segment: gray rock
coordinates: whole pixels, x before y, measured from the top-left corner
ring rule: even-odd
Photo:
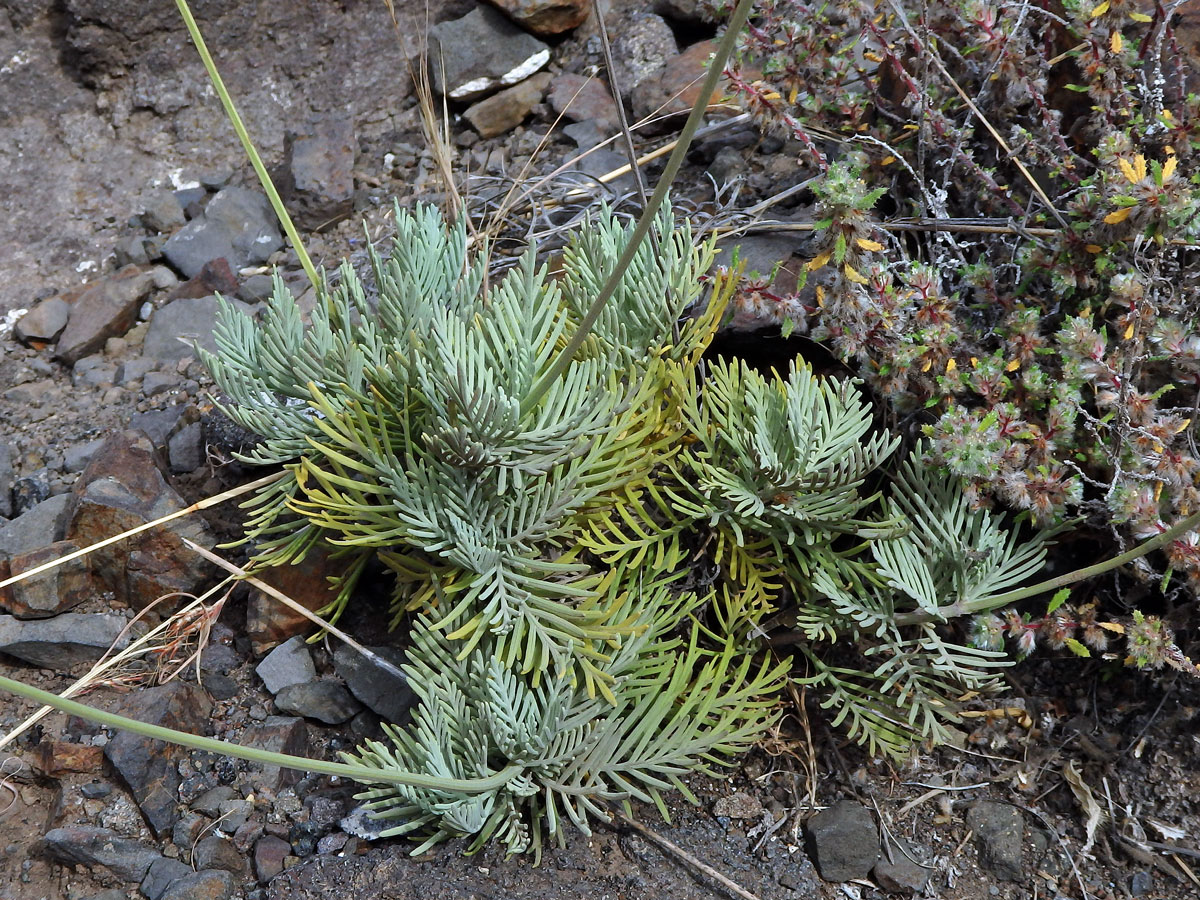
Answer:
[[[236,797],[222,802],[219,807],[217,830],[226,835],[232,835],[247,822],[253,811],[253,803],[249,800]],[[210,863],[205,866],[221,868],[225,866],[217,866]]]
[[[12,465],[12,454],[10,445],[0,441],[0,518],[9,518],[13,515],[12,494],[12,489],[14,478],[14,471]],[[3,539],[0,537],[0,554],[3,554]]]
[[[177,764],[189,754],[185,749],[125,731],[119,731],[105,746],[105,755],[129,787],[146,820],[157,836],[169,835],[180,817],[177,797],[181,779]],[[212,705],[204,691],[194,685],[176,681],[162,686],[145,689],[121,698],[120,713],[134,719],[191,733],[201,733],[207,725]]]
[[[155,370],[159,364],[157,360],[144,357],[129,359],[119,366],[116,372],[116,383],[129,387],[132,383],[140,381],[150,372]]]
[[[64,455],[63,472],[78,473],[84,469],[92,457],[104,443],[103,437],[81,444],[73,444],[65,449]]]
[[[179,860],[163,857],[153,862],[140,885],[140,892],[150,900],[159,900],[170,885],[179,879],[193,873],[192,868]]]
[[[19,517],[37,505],[49,499],[51,495],[50,480],[50,473],[48,467],[42,467],[29,476],[16,479],[12,489],[12,501],[14,512]]]
[[[168,441],[168,460],[171,471],[175,473],[190,473],[199,468],[205,461],[204,428],[199,420],[181,427]]]
[[[116,365],[100,354],[93,354],[78,360],[74,365],[72,371],[72,384],[76,387],[88,387],[113,386],[116,382]]]
[[[137,414],[131,417],[128,426],[130,431],[140,431],[149,437],[155,448],[166,450],[170,436],[186,409],[183,404]]]
[[[434,89],[454,99],[474,99],[519,82],[541,69],[549,61],[550,51],[547,45],[517,27],[500,13],[486,6],[479,6],[462,18],[437,24],[429,30],[429,66]]]
[[[266,197],[254,191],[232,186],[219,192],[209,203],[202,215],[192,220],[169,238],[162,250],[166,259],[188,279],[199,275],[205,264],[223,257],[234,271],[250,264],[264,262],[283,242]]]
[[[721,798],[714,803],[712,811],[714,816],[741,819],[759,819],[763,814],[764,808],[759,800],[751,795],[739,791]]]
[[[58,296],[48,298],[39,302],[17,322],[14,328],[14,335],[23,342],[38,341],[51,342],[61,333],[68,323],[71,307],[67,301]]]
[[[110,829],[85,826],[72,826],[54,829],[46,833],[43,840],[46,854],[59,862],[90,867],[98,865],[105,867],[117,877],[127,882],[141,882],[154,862],[162,858],[160,853],[136,841],[123,838]]]
[[[357,699],[386,721],[394,723],[401,723],[407,720],[410,710],[416,702],[416,697],[402,673],[398,675],[385,669],[347,645],[341,643],[334,652],[334,659],[336,671]],[[403,652],[393,647],[376,646],[367,648],[400,669],[406,661]]]
[[[194,811],[199,812],[211,818],[219,817],[221,804],[238,796],[236,789],[228,785],[218,785],[206,791],[194,800],[188,807]]]
[[[330,725],[340,724],[352,718],[362,707],[343,684],[333,681],[321,680],[285,686],[275,696],[275,705],[283,713],[313,718]]]
[[[869,810],[864,805],[845,798],[835,805],[816,814],[804,823],[806,849],[824,881],[841,882],[867,877],[878,860],[880,853],[879,833]]]
[[[15,583],[9,589],[12,601],[8,603],[8,612],[22,619],[46,618],[67,612],[97,595],[98,587],[91,574],[87,561],[83,558],[76,558],[52,568],[40,574]],[[9,562],[11,574],[15,576],[68,556],[81,548],[71,542],[60,541],[41,548],[12,556]]]
[[[218,349],[213,335],[219,306],[215,295],[198,298],[186,298],[174,300],[155,312],[151,319],[143,347],[143,357],[159,361],[175,361],[195,355],[193,342],[214,354]],[[249,315],[253,314],[252,307],[240,301],[231,300],[232,306]]]
[[[309,682],[316,679],[316,671],[310,653],[303,638],[296,636],[277,646],[260,662],[255,671],[262,680],[267,690],[274,695],[289,685]]]
[[[128,621],[120,615],[66,613],[49,619],[23,621],[8,615],[0,616],[0,652],[41,667],[63,672],[82,662],[95,662],[114,644],[120,649],[129,643],[128,635],[118,640]]]
[[[236,878],[231,872],[220,870],[204,870],[184,876],[172,883],[160,897],[159,900],[229,900],[233,895],[236,885]]]
[[[345,117],[324,119],[315,123],[305,133],[288,133],[285,139],[284,160],[285,172],[280,191],[290,213],[301,227],[313,229],[344,218],[353,211],[354,199],[353,171],[356,147],[353,119]]]
[[[63,538],[67,511],[72,497],[67,493],[46,499],[25,511],[0,528],[0,556],[12,556],[38,549]]]
[[[118,240],[114,247],[114,261],[119,268],[128,265],[145,265],[150,262],[151,256],[149,248],[153,246],[145,235],[137,234],[127,236]]]
[[[743,154],[733,147],[724,147],[718,151],[707,171],[718,187],[724,186],[744,177],[749,169]]]
[[[243,879],[249,875],[248,861],[234,846],[230,840],[215,834],[210,834],[199,841],[193,851],[193,865],[200,869],[223,870]]]
[[[142,301],[146,299],[154,288],[154,276],[138,267],[130,265],[123,268],[114,274],[86,286],[73,301],[69,320],[58,340],[54,356],[70,366],[87,355],[100,351],[108,338],[122,335],[134,325]]]
[[[273,295],[274,283],[272,276],[265,274],[258,274],[249,277],[242,283],[237,292],[237,297],[246,303],[253,304],[267,299]]]
[[[622,24],[621,32],[613,39],[613,50],[616,86],[622,94],[626,94],[637,87],[644,80],[658,73],[680,52],[673,31],[664,19],[657,15],[641,11],[632,13]]]
[[[891,845],[890,860],[886,854],[881,855],[873,870],[874,879],[879,886],[890,893],[916,894],[922,892],[928,882],[933,869],[922,865],[921,861],[925,854],[901,839]]]
[[[307,743],[307,725],[301,717],[270,716],[262,722],[248,726],[243,733],[240,743],[278,753],[290,755],[304,755]],[[251,783],[258,789],[264,788],[276,792],[285,787],[296,783],[300,777],[300,772],[271,765],[261,765],[258,773],[251,776]]]
[[[1024,881],[1027,877],[1023,849],[1024,825],[1020,812],[1012,806],[1000,802],[983,801],[973,805],[967,812],[966,821],[968,828],[973,831],[981,867],[1001,879],[1016,882]]]
[[[174,192],[164,189],[154,189],[147,193],[140,219],[144,227],[151,232],[167,233],[185,224],[186,220],[184,214],[183,207]]]
[[[146,397],[151,397],[170,391],[179,387],[180,383],[179,377],[174,374],[155,371],[147,374],[143,379],[142,393]]]

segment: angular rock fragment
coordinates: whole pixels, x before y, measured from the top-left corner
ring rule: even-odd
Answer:
[[[99,593],[100,583],[94,577],[85,558],[75,558],[10,586],[10,599],[5,604],[13,615],[23,619],[51,617],[69,611]],[[74,542],[60,541],[39,549],[15,555],[9,561],[11,575],[18,575],[70,555],[80,549]]]
[[[69,365],[84,357],[102,350],[107,339],[125,334],[135,324],[140,306],[154,289],[154,277],[138,266],[130,265],[107,277],[87,285],[74,297],[68,322],[59,336],[55,353],[56,358]]]
[[[353,171],[356,147],[353,121],[349,118],[332,118],[316,122],[305,133],[289,133],[285,138],[285,176],[280,186],[280,192],[290,212],[301,227],[315,229],[346,217],[353,211],[354,191]]]
[[[462,18],[437,24],[429,31],[429,69],[433,87],[438,92],[457,100],[474,99],[521,81],[538,71],[550,60],[550,48],[531,35],[521,30],[500,13],[490,8],[480,6]]]
[[[142,433],[128,431],[112,436],[97,452],[75,486],[75,506],[67,531],[68,539],[83,547],[185,508],[186,504],[166,481],[149,438]],[[148,530],[115,545],[95,551],[87,557],[93,573],[114,593],[116,600],[140,611],[162,596],[174,592],[197,593],[211,573],[207,564],[183,544],[183,537],[207,547],[214,543],[206,525],[198,517],[188,516]]]
[[[162,857],[160,853],[136,841],[123,838],[110,829],[85,826],[70,826],[51,830],[43,838],[46,855],[60,862],[88,867],[103,866],[120,879],[127,882],[140,882],[145,876],[151,865]]]
[[[860,803],[845,799],[809,818],[804,825],[806,848],[822,879],[832,882],[841,882],[867,877],[880,855],[879,833],[869,810]]]
[[[118,731],[104,747],[105,755],[129,787],[144,817],[157,836],[168,835],[180,816],[178,791],[181,780],[177,763],[189,753],[186,749],[125,731]],[[202,688],[177,681],[161,686],[145,689],[123,697],[118,712],[130,718],[194,734],[203,733],[213,706]]]
[[[476,103],[467,109],[464,115],[477,132],[484,138],[494,137],[511,130],[521,123],[530,113],[535,105],[540,102],[551,80],[550,73],[539,73],[524,81]]]
[[[40,667],[63,673],[80,663],[97,661],[111,647],[122,648],[129,643],[128,635],[120,637],[128,621],[122,616],[116,615],[68,613],[47,619],[22,620],[6,615],[0,615],[0,652]]]
[[[516,22],[533,33],[541,35],[556,35],[577,27],[585,21],[593,6],[592,0],[490,0]]]

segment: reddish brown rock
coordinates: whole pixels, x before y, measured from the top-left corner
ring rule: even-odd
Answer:
[[[126,431],[112,437],[95,453],[76,485],[66,538],[83,547],[186,508],[185,502],[167,482],[151,440],[140,432]],[[92,553],[86,557],[92,572],[120,602],[140,611],[165,594],[176,592],[198,593],[212,573],[210,566],[182,543],[185,537],[205,547],[212,546],[212,538],[204,521],[194,515],[181,518]]]
[[[555,113],[572,122],[594,121],[601,130],[615,129],[619,123],[617,107],[608,85],[603,79],[587,77],[572,73],[565,73],[555,77],[547,99]]]
[[[535,34],[542,35],[555,35],[572,29],[583,23],[592,9],[592,0],[490,0],[516,22]]]
[[[106,339],[123,335],[135,324],[140,306],[154,288],[154,277],[136,265],[128,265],[114,274],[85,286],[74,298],[68,323],[59,336],[55,357],[71,366],[81,358],[102,350]]]
[[[464,114],[468,121],[483,138],[495,137],[511,130],[521,123],[537,103],[541,101],[552,77],[549,73],[540,73],[512,87],[502,91],[469,107]]]
[[[635,113],[640,118],[653,115],[688,114],[700,97],[701,83],[706,73],[708,61],[717,46],[715,39],[694,44],[670,60],[661,71],[641,82],[632,97]],[[725,96],[725,87],[718,81],[718,86],[707,102],[710,109],[723,107],[722,101]],[[750,77],[754,75],[753,71],[743,68],[743,75]],[[733,115],[738,111],[730,105],[728,114]]]
[[[305,133],[287,133],[285,140],[285,168],[280,193],[298,225],[315,230],[343,218],[352,212],[354,188],[353,170],[356,146],[353,120],[349,118],[333,118],[317,122]]]
[[[245,729],[239,742],[245,745],[285,755],[302,756],[307,752],[308,735],[306,721],[298,717],[270,716],[261,723],[252,724]],[[277,792],[285,787],[294,785],[303,774],[293,769],[270,765],[262,765],[257,773],[250,775],[250,782],[256,789]]]
[[[226,259],[222,257],[207,262],[196,276],[182,283],[171,292],[171,299],[195,299],[219,293],[230,297],[238,289],[239,283]]]
[[[254,847],[254,869],[259,881],[265,883],[269,881],[283,870],[285,858],[291,854],[291,847],[288,842],[274,836],[268,835],[259,839]]]
[[[346,564],[344,560],[331,560],[327,551],[318,548],[309,551],[304,561],[297,564],[267,569],[257,574],[260,579],[311,611],[316,611],[332,602],[337,594],[328,581],[330,576],[341,574]],[[247,634],[250,638],[255,654],[260,655],[293,636],[315,630],[313,623],[265,592],[252,588],[247,608]]]
[[[36,764],[42,773],[50,777],[58,777],[62,775],[74,773],[94,773],[100,770],[103,759],[103,750],[99,747],[52,740],[43,740],[38,746]]]

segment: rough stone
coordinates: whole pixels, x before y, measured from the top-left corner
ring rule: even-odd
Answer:
[[[128,621],[121,615],[68,613],[47,619],[22,620],[6,615],[0,616],[0,652],[44,668],[63,672],[82,662],[95,662],[113,645],[120,649],[128,644],[128,636],[120,637]]]
[[[240,743],[270,751],[290,755],[302,755],[306,752],[307,736],[307,726],[303,718],[295,717],[271,716],[262,722],[248,726],[240,739]],[[255,788],[276,791],[297,782],[302,775],[293,770],[271,765],[261,765],[257,773],[251,776],[251,781]]]
[[[198,298],[216,294],[231,295],[238,289],[238,281],[226,258],[222,257],[206,262],[197,275],[177,285],[171,292],[171,299]]]
[[[215,195],[202,214],[177,231],[164,245],[163,252],[169,263],[190,279],[200,274],[206,263],[219,258],[226,259],[231,268],[236,270],[253,263],[265,262],[269,256],[283,244],[270,207],[264,195],[243,188],[229,187]]]
[[[67,493],[48,498],[30,508],[0,528],[0,556],[15,556],[42,548],[48,543],[62,539],[66,524],[67,512],[71,499]]]
[[[533,33],[541,35],[556,35],[577,27],[585,21],[592,8],[592,0],[490,0],[516,22]]]
[[[143,211],[140,216],[141,223],[150,232],[166,233],[184,225],[186,221],[182,205],[174,192],[164,189],[152,189],[145,195]]]
[[[480,6],[461,18],[435,25],[429,31],[429,66],[433,89],[456,100],[474,99],[519,82],[541,69],[550,59],[550,47],[523,31],[494,9]]]
[[[714,803],[712,811],[714,816],[741,819],[757,819],[762,816],[764,809],[760,801],[745,792],[736,792],[719,799]]]
[[[72,301],[69,321],[59,337],[55,353],[56,358],[69,365],[86,356],[102,350],[108,338],[123,335],[135,324],[140,306],[154,288],[154,278],[140,267],[129,265],[114,274],[85,286]]]
[[[105,755],[129,787],[147,822],[158,836],[169,834],[180,817],[177,798],[181,779],[177,763],[188,755],[185,749],[119,730],[105,746]],[[206,726],[213,705],[203,690],[193,685],[175,681],[162,686],[145,689],[121,698],[120,713],[134,719],[191,733],[200,733]]]
[[[316,719],[327,724],[334,725],[346,722],[361,710],[361,706],[343,684],[329,680],[320,680],[285,686],[275,696],[275,705],[283,713]]]
[[[236,293],[238,298],[247,303],[252,304],[266,300],[273,295],[274,287],[274,279],[268,274],[257,274],[249,277],[242,283]]]
[[[660,115],[677,114],[688,114],[700,97],[701,83],[705,73],[707,62],[716,48],[716,41],[703,41],[689,47],[682,52],[668,59],[663,67],[637,85],[638,90],[630,94],[635,115],[640,118],[656,112]],[[722,89],[719,85],[708,100],[710,105],[719,101],[722,95]]]
[[[230,785],[218,785],[206,791],[189,804],[189,808],[194,811],[199,812],[211,818],[215,818],[220,815],[220,804],[237,796],[237,791]]]
[[[114,261],[118,267],[132,265],[145,266],[151,261],[151,248],[157,249],[152,241],[142,234],[136,234],[126,236],[118,240],[113,248]]]
[[[403,723],[417,700],[405,676],[387,670],[347,645],[341,643],[333,653],[336,671],[357,699],[387,722]],[[375,646],[366,648],[398,668],[404,664],[405,658],[402,651],[394,647]]]
[[[655,0],[652,7],[654,12],[669,20],[695,25],[701,25],[708,22],[705,13],[705,4],[698,0]]]
[[[14,472],[12,464],[12,454],[11,447],[6,443],[0,441],[0,518],[9,518],[13,515],[12,492],[12,487],[14,479]],[[2,538],[0,538],[0,556],[4,553],[3,549]],[[0,527],[0,533],[4,530]]]
[[[966,822],[975,835],[975,843],[978,850],[980,866],[1003,880],[1018,882],[1024,881],[1027,876],[1023,851],[1024,827],[1020,812],[1008,804],[982,800],[967,811]]]
[[[16,479],[12,489],[12,501],[14,511],[18,517],[27,512],[37,505],[49,499],[51,495],[48,469],[44,467],[36,471],[32,475]]]
[[[169,466],[173,473],[189,473],[199,468],[205,461],[205,451],[203,425],[199,420],[185,425],[169,438],[167,447]]]
[[[280,185],[280,193],[297,224],[306,229],[315,229],[346,217],[353,211],[354,197],[353,171],[356,146],[353,120],[345,117],[317,120],[306,132],[289,132],[285,138],[284,157],[284,177]]]
[[[554,77],[548,100],[556,115],[561,115],[569,122],[594,122],[600,130],[613,130],[619,125],[619,119],[616,103],[607,84],[603,79],[571,73],[564,73]]]
[[[679,51],[673,31],[662,17],[645,11],[634,11],[622,22],[620,33],[615,36],[612,43],[617,88],[624,94],[631,92],[649,78],[658,74]]]
[[[210,834],[199,841],[194,848],[192,857],[193,865],[199,869],[215,869],[227,871],[242,879],[249,875],[248,860],[236,848],[230,840],[215,834]]]
[[[311,681],[316,678],[316,672],[311,655],[303,639],[297,635],[273,649],[258,665],[255,670],[270,693],[274,695],[287,686]]]
[[[149,900],[159,900],[171,884],[183,877],[192,874],[193,869],[179,860],[163,857],[153,862],[140,885],[140,891]]]
[[[75,505],[66,536],[83,547],[187,507],[185,501],[166,483],[150,439],[143,433],[128,431],[111,436],[96,454],[75,485]],[[93,573],[114,593],[116,600],[141,611],[163,595],[175,592],[195,592],[210,575],[207,564],[181,542],[185,537],[207,548],[214,542],[207,527],[199,517],[186,517],[127,539],[117,546],[100,549],[86,556]]]
[[[61,297],[55,296],[43,300],[38,303],[15,324],[14,333],[18,340],[27,343],[32,341],[51,342],[61,333],[68,323],[71,310],[71,305]]]
[[[174,431],[187,407],[181,404],[158,410],[154,410],[132,416],[129,422],[129,430],[144,433],[149,437],[154,447],[163,450],[167,448],[169,437]]]
[[[99,771],[102,765],[103,753],[102,748],[87,744],[80,744],[44,738],[37,748],[36,765],[44,775],[54,778],[73,773],[94,773]]]
[[[549,73],[539,73],[512,87],[504,90],[474,104],[465,111],[464,116],[483,138],[495,137],[516,127],[529,115],[535,105],[541,102],[545,91],[553,78]]]
[[[160,897],[159,900],[229,900],[233,895],[236,885],[236,879],[231,872],[220,870],[204,870],[186,875],[173,882]]]
[[[902,841],[891,846],[891,861],[886,855],[881,855],[874,867],[873,874],[876,883],[886,891],[893,893],[917,894],[923,891],[933,870],[923,866],[918,862],[924,855],[909,843]]]
[[[43,838],[46,854],[54,860],[73,865],[82,865],[86,867],[104,866],[115,876],[126,882],[141,882],[152,864],[162,857],[158,852],[136,841],[123,838],[110,829],[85,826],[71,826],[50,830]]]
[[[114,385],[116,381],[116,365],[100,354],[93,354],[78,360],[75,364],[72,371],[72,385],[76,387],[106,387]]]
[[[155,312],[151,319],[143,346],[143,356],[158,361],[175,361],[195,356],[194,343],[213,353],[217,351],[214,333],[220,303],[215,295],[197,298],[184,298],[172,301]],[[241,312],[252,314],[252,308],[240,301],[231,300],[232,305]]]
[[[11,593],[7,602],[8,612],[19,618],[28,619],[55,616],[73,609],[98,593],[99,582],[93,577],[86,559],[77,558],[10,586]],[[18,575],[73,553],[80,548],[71,541],[59,541],[42,548],[13,556],[9,562],[11,575]]]
[[[867,877],[880,856],[879,833],[869,810],[861,804],[844,798],[833,806],[818,813],[805,822],[804,829],[807,853],[824,881],[841,882]]]
[[[321,549],[311,550],[302,562],[292,565],[272,568],[259,573],[258,577],[305,608],[314,611],[325,606],[337,595],[327,578],[340,571],[343,563],[330,560],[327,552]],[[282,641],[311,629],[311,622],[262,591],[252,587],[248,600],[246,634],[250,637],[255,654],[262,654]]]
[[[259,881],[265,883],[269,881],[283,870],[285,858],[291,854],[291,847],[289,843],[281,838],[270,835],[266,835],[255,842],[253,860],[255,873]]]

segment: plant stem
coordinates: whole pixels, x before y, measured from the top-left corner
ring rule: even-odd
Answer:
[[[61,711],[107,727],[124,729],[152,739],[173,743],[193,749],[244,759],[253,762],[348,778],[359,782],[395,784],[465,794],[479,794],[496,790],[524,771],[522,766],[513,763],[491,776],[475,779],[449,779],[412,773],[318,760],[276,753],[145,723],[112,713],[108,713],[1,676],[0,688]]]
[[[702,120],[713,92],[736,43],[739,34],[745,25],[754,0],[739,0],[726,26],[726,32],[716,50],[700,87],[700,96],[690,112],[674,150],[669,157],[655,190],[637,222],[630,239],[616,266],[577,328],[569,343],[558,355],[554,364],[528,394],[525,401],[530,407],[534,406],[563,374],[586,339],[601,311],[613,294],[651,228],[654,220],[684,160],[687,151]]]
[[[302,242],[300,236],[275,187],[222,80],[186,0],[176,0],[176,4],[227,116],[237,135],[269,199],[275,214],[287,235],[308,278],[319,295],[322,291],[321,282]]]
[[[1122,554],[1087,567],[1078,569],[1039,583],[968,603],[958,602],[939,609],[936,613],[918,612],[897,615],[894,622],[901,626],[948,620],[960,616],[982,613],[1065,587],[1086,579],[1100,575],[1138,559],[1162,547],[1200,525],[1200,511]]]

